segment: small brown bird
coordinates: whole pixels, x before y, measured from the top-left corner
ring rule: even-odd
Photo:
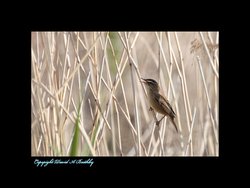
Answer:
[[[174,121],[174,117],[175,119],[176,115],[167,99],[159,93],[160,89],[159,85],[155,80],[151,79],[145,79],[141,78],[143,83],[145,83],[148,95],[150,105],[151,105],[150,109],[152,109],[164,115],[156,124],[159,125],[160,121],[166,116],[168,116],[175,127],[176,131],[178,132],[177,126],[175,122]]]

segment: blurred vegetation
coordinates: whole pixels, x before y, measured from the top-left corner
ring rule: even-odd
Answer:
[[[31,32],[31,67],[32,71],[31,90],[31,117],[32,121],[31,128],[31,150],[32,156],[170,156],[219,156],[219,113],[219,73],[219,32],[214,32]],[[177,115],[177,123],[181,134],[176,133],[168,119],[164,118],[159,127],[156,126],[152,113],[148,111],[149,107],[144,86],[140,81],[141,77],[154,79],[160,83],[161,89],[172,105]],[[157,114],[158,119],[163,116]]]

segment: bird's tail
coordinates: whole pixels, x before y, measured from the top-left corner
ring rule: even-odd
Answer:
[[[171,121],[175,127],[175,128],[178,134],[178,129],[176,124],[174,120],[174,118],[170,118]]]

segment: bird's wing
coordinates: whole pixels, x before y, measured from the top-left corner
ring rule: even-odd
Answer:
[[[165,110],[169,115],[172,119],[173,118],[177,116],[176,115],[173,109],[172,108],[172,107],[167,99],[162,96],[159,97],[159,102],[161,103]]]

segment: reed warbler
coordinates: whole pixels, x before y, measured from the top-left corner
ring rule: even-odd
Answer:
[[[147,90],[149,102],[151,107],[150,108],[151,111],[152,109],[159,113],[164,115],[160,120],[156,122],[156,125],[159,125],[160,122],[165,116],[169,117],[177,132],[178,132],[177,126],[174,120],[174,119],[176,116],[176,115],[169,102],[164,96],[160,94],[160,89],[159,85],[155,80],[151,79],[145,79],[141,78],[142,81],[145,85]]]

